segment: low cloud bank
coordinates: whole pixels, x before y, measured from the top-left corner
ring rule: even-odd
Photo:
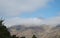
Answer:
[[[43,24],[52,25],[53,26],[59,24],[60,24],[60,17],[54,17],[47,19],[35,18],[22,18],[17,17],[13,18],[5,20],[5,24],[8,28],[9,27],[13,25],[22,25],[29,26],[33,26],[38,25],[36,26]]]

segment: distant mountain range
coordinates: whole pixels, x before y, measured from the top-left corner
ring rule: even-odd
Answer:
[[[58,26],[52,27],[48,25],[35,26],[25,27],[27,26],[19,25],[13,26],[9,28],[8,28],[11,34],[11,35],[15,35],[19,37],[25,36],[27,38],[32,38],[32,35],[36,35],[36,37],[41,38],[52,38],[56,36],[57,35],[59,35],[58,38],[60,35],[60,24],[56,25]]]

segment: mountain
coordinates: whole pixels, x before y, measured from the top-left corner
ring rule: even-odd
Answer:
[[[46,37],[44,38],[60,38],[60,25],[59,24],[49,30],[49,33],[48,31],[45,35],[44,33],[45,36],[42,38]]]
[[[27,27],[22,25],[16,25],[16,26],[12,26],[12,27],[8,28],[11,34],[11,35],[17,35],[18,37],[21,37],[21,36],[26,36],[26,38],[31,38],[33,34],[34,35],[35,33],[36,37],[39,37],[40,38],[40,36],[47,30],[44,28],[45,26],[30,26],[30,27]],[[47,26],[47,25],[46,26]],[[41,34],[41,35],[40,34]]]
[[[19,37],[25,36],[27,38],[32,38],[33,35],[36,35],[37,38],[57,38],[58,37],[59,38],[60,36],[60,29],[59,25],[58,25],[54,27],[50,27],[50,25],[46,25],[34,26],[27,27],[22,25],[15,25],[17,26],[13,26],[9,28],[8,28],[11,34],[11,35],[15,35]]]
[[[55,27],[60,27],[60,24],[59,24]]]

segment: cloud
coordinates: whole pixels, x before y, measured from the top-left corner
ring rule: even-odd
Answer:
[[[45,24],[50,25],[56,26],[54,25],[60,24],[60,16],[55,16],[57,17],[54,17],[47,19],[41,23]]]
[[[22,13],[23,12],[29,12],[27,11],[31,12],[34,11],[39,8],[48,7],[48,3],[53,1],[51,0],[0,0],[0,15],[7,16],[16,16]]]
[[[9,27],[13,25],[21,25],[29,26],[33,25],[31,26],[40,25],[40,23],[44,20],[37,18],[22,18],[17,17],[13,18],[5,20],[5,22],[4,22],[7,27]]]
[[[54,26],[58,24],[60,24],[60,16],[56,16],[58,17],[54,17],[47,19],[35,18],[20,18],[18,17],[12,18],[5,20],[5,24],[8,28],[9,27],[13,25],[22,25],[29,26],[33,26],[37,25],[38,26],[42,24],[44,24]]]
[[[54,25],[60,24],[60,17],[55,17],[47,19],[35,18],[24,18],[14,17],[16,18],[12,18],[5,20],[5,24],[8,28],[9,27],[13,25],[21,25],[30,26],[41,25],[42,24],[51,25],[55,26]]]

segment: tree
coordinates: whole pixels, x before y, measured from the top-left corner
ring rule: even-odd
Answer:
[[[17,35],[13,35],[12,38],[19,38],[15,36]]]
[[[5,25],[4,27],[3,21],[5,21],[1,19],[0,22],[0,38],[11,38],[11,37],[10,33],[6,27]]]
[[[23,36],[21,37],[19,38],[26,38]]]
[[[32,38],[37,38],[34,34]]]

